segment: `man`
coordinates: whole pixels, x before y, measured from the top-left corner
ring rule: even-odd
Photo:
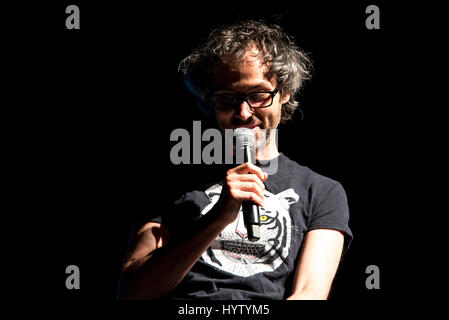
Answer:
[[[278,151],[275,137],[278,124],[290,119],[298,104],[295,95],[308,75],[308,59],[280,28],[253,21],[246,21],[232,26],[220,28],[211,33],[207,41],[181,62],[180,67],[184,74],[186,86],[198,97],[199,105],[206,114],[215,117],[219,130],[249,127],[255,135],[258,148],[256,154],[257,164],[245,163],[229,169],[222,181],[204,190],[189,192],[176,203],[177,208],[160,218],[147,222],[138,231],[123,270],[124,274],[120,299],[156,299],[160,298],[185,299],[326,299],[339,264],[343,249],[347,248],[352,237],[348,224],[349,216],[345,192],[340,184],[292,161]],[[248,240],[242,217],[242,201],[251,201],[260,207],[260,240],[253,242]],[[269,167],[262,165],[262,160],[277,161],[276,170],[267,173]]]

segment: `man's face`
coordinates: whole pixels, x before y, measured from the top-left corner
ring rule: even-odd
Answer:
[[[276,79],[266,79],[267,68],[253,52],[246,54],[246,59],[236,67],[232,67],[224,63],[220,63],[214,70],[212,83],[214,90],[214,94],[247,94],[255,92],[274,91],[278,85]],[[236,108],[228,110],[222,110],[216,109],[216,119],[220,130],[233,129],[240,127],[248,127],[254,132],[258,146],[264,143],[265,137],[261,129],[265,129],[267,135],[266,139],[268,140],[269,130],[277,128],[280,121],[282,104],[286,103],[290,98],[289,94],[281,96],[281,91],[274,98],[271,106],[264,108],[251,108],[244,100]]]

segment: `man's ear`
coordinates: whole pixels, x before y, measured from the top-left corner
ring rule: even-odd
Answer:
[[[288,102],[291,96],[291,94],[289,93],[284,92],[286,91],[281,91],[281,104],[283,105]]]

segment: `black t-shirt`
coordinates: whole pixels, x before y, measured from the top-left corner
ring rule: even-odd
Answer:
[[[353,235],[348,225],[349,213],[345,191],[340,183],[318,174],[307,168],[296,163],[281,153],[275,160],[275,165],[271,162],[267,164],[257,164],[270,175],[265,182],[265,207],[260,207],[260,239],[255,242],[248,241],[241,210],[236,220],[225,228],[214,242],[204,253],[179,285],[167,298],[172,299],[267,299],[282,300],[290,294],[294,273],[298,262],[301,246],[305,233],[314,229],[324,228],[338,230],[344,233],[345,237],[344,251],[348,248]],[[222,181],[202,191],[188,192],[176,201],[174,210],[156,220],[167,226],[171,237],[181,233],[196,219],[208,213],[221,195]]]

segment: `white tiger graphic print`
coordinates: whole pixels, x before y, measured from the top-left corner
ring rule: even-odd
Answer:
[[[291,188],[277,194],[273,194],[266,190],[264,194],[265,198],[265,207],[260,207],[260,238],[257,242],[252,242],[247,239],[247,231],[244,224],[243,217],[243,213],[241,209],[236,220],[225,228],[205,253],[203,253],[202,258],[205,262],[215,267],[238,276],[247,277],[258,273],[276,270],[288,255],[291,241],[291,231],[292,227],[289,209],[292,203],[298,202],[300,196]],[[206,214],[215,204],[218,200],[221,193],[222,185],[217,184],[204,191],[211,201],[201,212],[202,215]]]

